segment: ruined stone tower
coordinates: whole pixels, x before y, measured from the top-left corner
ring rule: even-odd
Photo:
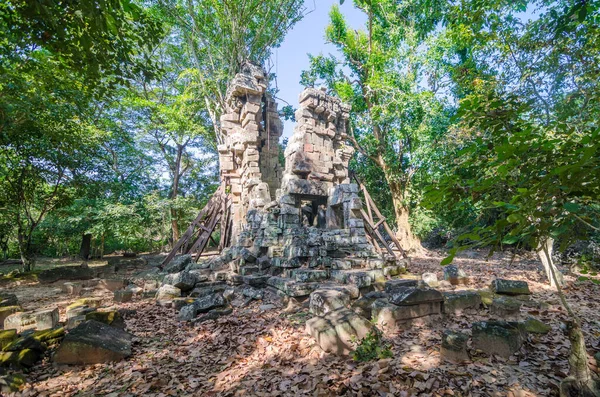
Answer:
[[[261,68],[247,63],[231,83],[227,95],[227,111],[221,118],[222,143],[218,148],[221,167],[221,180],[232,195],[231,218],[231,244],[218,259],[212,259],[208,266],[216,270],[226,268],[242,281],[255,285],[265,283],[290,296],[308,295],[318,284],[330,279],[339,282],[364,287],[400,271],[402,266],[397,258],[378,253],[367,237],[362,214],[362,204],[357,185],[349,182],[348,163],[354,151],[346,142],[349,107],[319,89],[309,88],[302,92],[299,99],[300,106],[296,113],[297,124],[285,150],[285,168],[280,165],[279,144],[283,125],[277,113],[277,104],[267,92],[266,74]]]

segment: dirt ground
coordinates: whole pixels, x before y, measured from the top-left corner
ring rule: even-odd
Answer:
[[[550,325],[552,329],[547,335],[531,335],[520,351],[507,361],[470,349],[472,361],[463,365],[441,362],[439,352],[443,329],[459,329],[469,333],[472,322],[490,318],[487,310],[459,316],[446,316],[442,320],[403,331],[389,338],[393,353],[393,358],[360,364],[347,357],[339,357],[324,353],[304,331],[305,322],[310,316],[306,308],[294,313],[284,313],[282,303],[273,295],[266,294],[263,301],[236,308],[231,315],[195,326],[177,321],[173,310],[157,306],[153,300],[138,300],[117,306],[132,311],[126,318],[127,330],[134,335],[133,356],[122,362],[84,366],[57,366],[50,361],[51,351],[26,376],[28,383],[19,396],[217,396],[328,396],[335,395],[358,396],[442,396],[557,396],[557,384],[567,375],[569,343],[564,335],[562,325],[567,315],[559,303],[556,293],[547,285],[539,262],[530,257],[517,257],[511,266],[510,255],[499,253],[486,262],[484,253],[465,252],[454,260],[470,277],[470,285],[456,289],[486,288],[495,277],[527,280],[533,294],[532,299],[548,304],[544,309],[522,307],[521,318],[534,317]],[[566,297],[582,320],[588,348],[591,355],[599,350],[600,314],[597,298],[600,292],[600,286],[589,281],[576,281],[576,275],[567,275]],[[61,321],[65,320],[65,307],[76,299],[63,295],[59,282],[44,286],[32,280],[8,280],[0,284],[3,291],[15,293],[25,309],[60,306]],[[442,280],[441,252],[430,251],[413,258],[410,273],[414,275],[435,271]],[[112,292],[96,291],[96,296],[106,297],[107,305],[112,305]]]

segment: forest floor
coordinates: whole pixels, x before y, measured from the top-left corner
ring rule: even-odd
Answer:
[[[321,396],[341,395],[352,396],[442,396],[557,396],[557,384],[567,375],[569,343],[563,333],[561,325],[567,314],[559,303],[556,293],[547,285],[539,262],[531,257],[517,257],[511,266],[509,254],[497,253],[486,262],[485,253],[465,252],[454,260],[471,278],[467,289],[486,288],[495,277],[526,280],[533,294],[532,299],[549,304],[545,310],[522,310],[522,319],[532,316],[550,325],[552,329],[547,335],[531,335],[518,353],[507,360],[487,356],[470,348],[471,362],[461,365],[441,362],[439,351],[442,331],[446,329],[461,329],[468,333],[472,322],[490,318],[486,308],[475,314],[445,317],[440,321],[403,331],[389,338],[394,357],[360,364],[347,357],[340,357],[324,353],[305,331],[305,322],[310,316],[306,307],[294,313],[285,312],[282,303],[267,293],[263,301],[236,308],[231,315],[197,325],[177,322],[174,310],[157,306],[152,299],[119,304],[119,308],[132,309],[131,314],[125,317],[128,331],[134,335],[133,355],[122,362],[84,366],[57,366],[50,361],[50,353],[26,375],[28,383],[19,396],[185,396],[298,396],[302,395]],[[600,286],[589,281],[580,282],[572,275],[568,275],[567,299],[582,320],[588,348],[592,354],[600,349],[600,312],[597,299],[600,294]],[[65,307],[77,298],[64,296],[60,288],[61,282],[44,286],[31,279],[3,281],[0,285],[3,291],[15,293],[25,309],[60,306],[61,321],[66,320]],[[409,273],[435,272],[442,280],[442,269],[438,264],[445,255],[441,252],[428,251],[414,259]],[[104,296],[111,305],[113,293],[97,291],[97,296]]]

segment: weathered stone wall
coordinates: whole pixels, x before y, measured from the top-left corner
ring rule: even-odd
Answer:
[[[232,211],[232,235],[234,244],[240,231],[248,210],[263,207],[274,198],[282,177],[282,169],[278,159],[279,147],[278,142],[282,133],[283,125],[278,115],[276,103],[267,92],[267,81],[264,69],[247,62],[231,83],[227,93],[227,104],[226,113],[221,116],[221,131],[224,143],[218,147],[222,183],[228,185],[233,198]]]

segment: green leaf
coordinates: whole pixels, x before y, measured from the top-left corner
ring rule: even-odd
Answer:
[[[563,205],[563,206],[566,210],[572,213],[578,213],[580,209],[580,205],[576,203],[570,202],[568,202]]]
[[[453,253],[442,260],[440,264],[442,265],[440,266],[445,266],[451,264],[455,256]]]

